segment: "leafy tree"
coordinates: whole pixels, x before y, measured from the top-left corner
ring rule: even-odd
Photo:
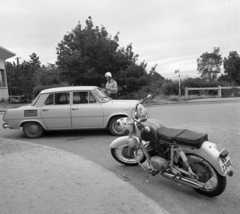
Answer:
[[[41,85],[44,86],[53,85],[57,85],[63,82],[59,75],[59,71],[58,67],[54,64],[49,63],[45,66],[43,66],[37,69],[35,73],[35,86]]]
[[[197,59],[197,63],[198,65],[197,69],[201,75],[202,78],[209,81],[213,81],[216,80],[218,72],[219,74],[221,70],[220,66],[222,65],[222,58],[220,54],[219,55],[220,49],[221,48],[214,48],[213,52],[211,53],[204,53]]]
[[[7,78],[8,87],[9,95],[19,95],[19,89],[21,89],[21,85],[19,79],[18,80],[19,76],[17,70],[18,72],[18,69],[16,63],[6,62]]]
[[[118,94],[119,96],[124,95],[131,93],[136,93],[140,90],[142,86],[147,85],[148,81],[147,80],[147,74],[145,70],[146,66],[146,64],[142,63],[139,65],[133,64],[128,66],[125,70],[120,70],[119,74],[117,75],[116,79],[118,79],[118,85],[120,85],[119,89],[120,89]]]
[[[136,91],[146,84],[146,81],[143,76],[147,74],[145,69],[146,67],[144,63],[137,65],[136,63],[138,56],[133,53],[131,43],[126,48],[119,48],[118,39],[118,34],[112,38],[104,27],[99,28],[98,26],[94,28],[91,16],[86,21],[86,25],[84,29],[79,23],[71,32],[64,36],[63,40],[58,44],[57,51],[58,58],[56,63],[61,70],[60,76],[71,85],[95,85],[99,86],[106,81],[104,75],[107,72],[111,72],[115,80],[117,80],[118,84],[122,90],[121,93],[125,93],[129,91]]]
[[[34,79],[36,71],[41,67],[41,63],[38,56],[34,53],[31,55],[30,56],[30,60],[28,61],[23,61],[20,67],[20,76],[19,78],[21,82],[21,88],[22,94],[26,96],[27,99],[31,99],[33,90],[34,86],[35,88],[35,83]]]
[[[143,87],[140,91],[140,93],[143,93],[142,97],[144,97],[148,94],[153,94],[151,95],[155,96],[162,93],[162,86],[165,81],[166,81],[164,77],[163,77],[155,70],[157,65],[155,65],[150,71],[147,75],[147,85]]]
[[[236,84],[240,85],[240,57],[236,51],[232,51],[231,53],[230,51],[228,58],[224,58],[223,65],[224,63],[224,72],[226,75],[225,80],[236,83]],[[224,79],[224,77],[221,78]]]
[[[41,85],[38,85],[33,88],[33,96],[36,97],[42,90],[50,88],[61,87],[70,86],[66,83],[62,82],[61,83],[48,85],[43,85],[45,86]]]

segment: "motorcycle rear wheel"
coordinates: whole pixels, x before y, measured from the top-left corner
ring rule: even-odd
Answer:
[[[127,144],[123,144],[125,145],[120,145],[116,148],[111,148],[111,153],[114,159],[120,163],[126,165],[130,166],[134,166],[138,165],[138,163],[134,156],[134,149],[130,148],[130,154],[128,157],[128,148],[129,148]],[[146,156],[144,154],[142,150],[138,150],[137,155],[137,157],[140,163],[142,163],[146,160]]]
[[[187,154],[187,157],[189,161],[190,165],[190,166],[193,171],[198,177],[198,181],[206,187],[204,189],[200,189],[194,188],[194,190],[201,194],[211,197],[214,197],[219,195],[225,190],[227,182],[226,177],[219,174],[215,169],[208,161],[201,157],[193,154]]]

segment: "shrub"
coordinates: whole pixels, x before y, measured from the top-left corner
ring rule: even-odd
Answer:
[[[138,93],[129,93],[125,95],[122,95],[118,98],[123,100],[128,99],[126,100],[131,99],[129,100],[134,99],[140,99],[137,97],[140,97],[136,94]]]

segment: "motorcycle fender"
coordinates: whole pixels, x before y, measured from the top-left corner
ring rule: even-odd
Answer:
[[[110,148],[116,148],[120,145],[123,145],[128,143],[129,137],[130,136],[123,136],[121,137],[120,137],[116,139],[110,144]]]
[[[190,154],[195,154],[207,160],[216,170],[220,175],[225,176],[227,176],[223,173],[218,160],[219,160],[219,157],[220,153],[217,148],[216,144],[208,141],[206,141],[202,144],[201,148],[197,149],[191,148],[183,148],[182,146],[182,149],[185,153]]]

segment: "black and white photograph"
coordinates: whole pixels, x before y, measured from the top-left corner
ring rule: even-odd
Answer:
[[[236,0],[101,0],[1,0],[0,5],[0,214],[178,214],[236,214],[240,213],[240,81],[240,1]]]

